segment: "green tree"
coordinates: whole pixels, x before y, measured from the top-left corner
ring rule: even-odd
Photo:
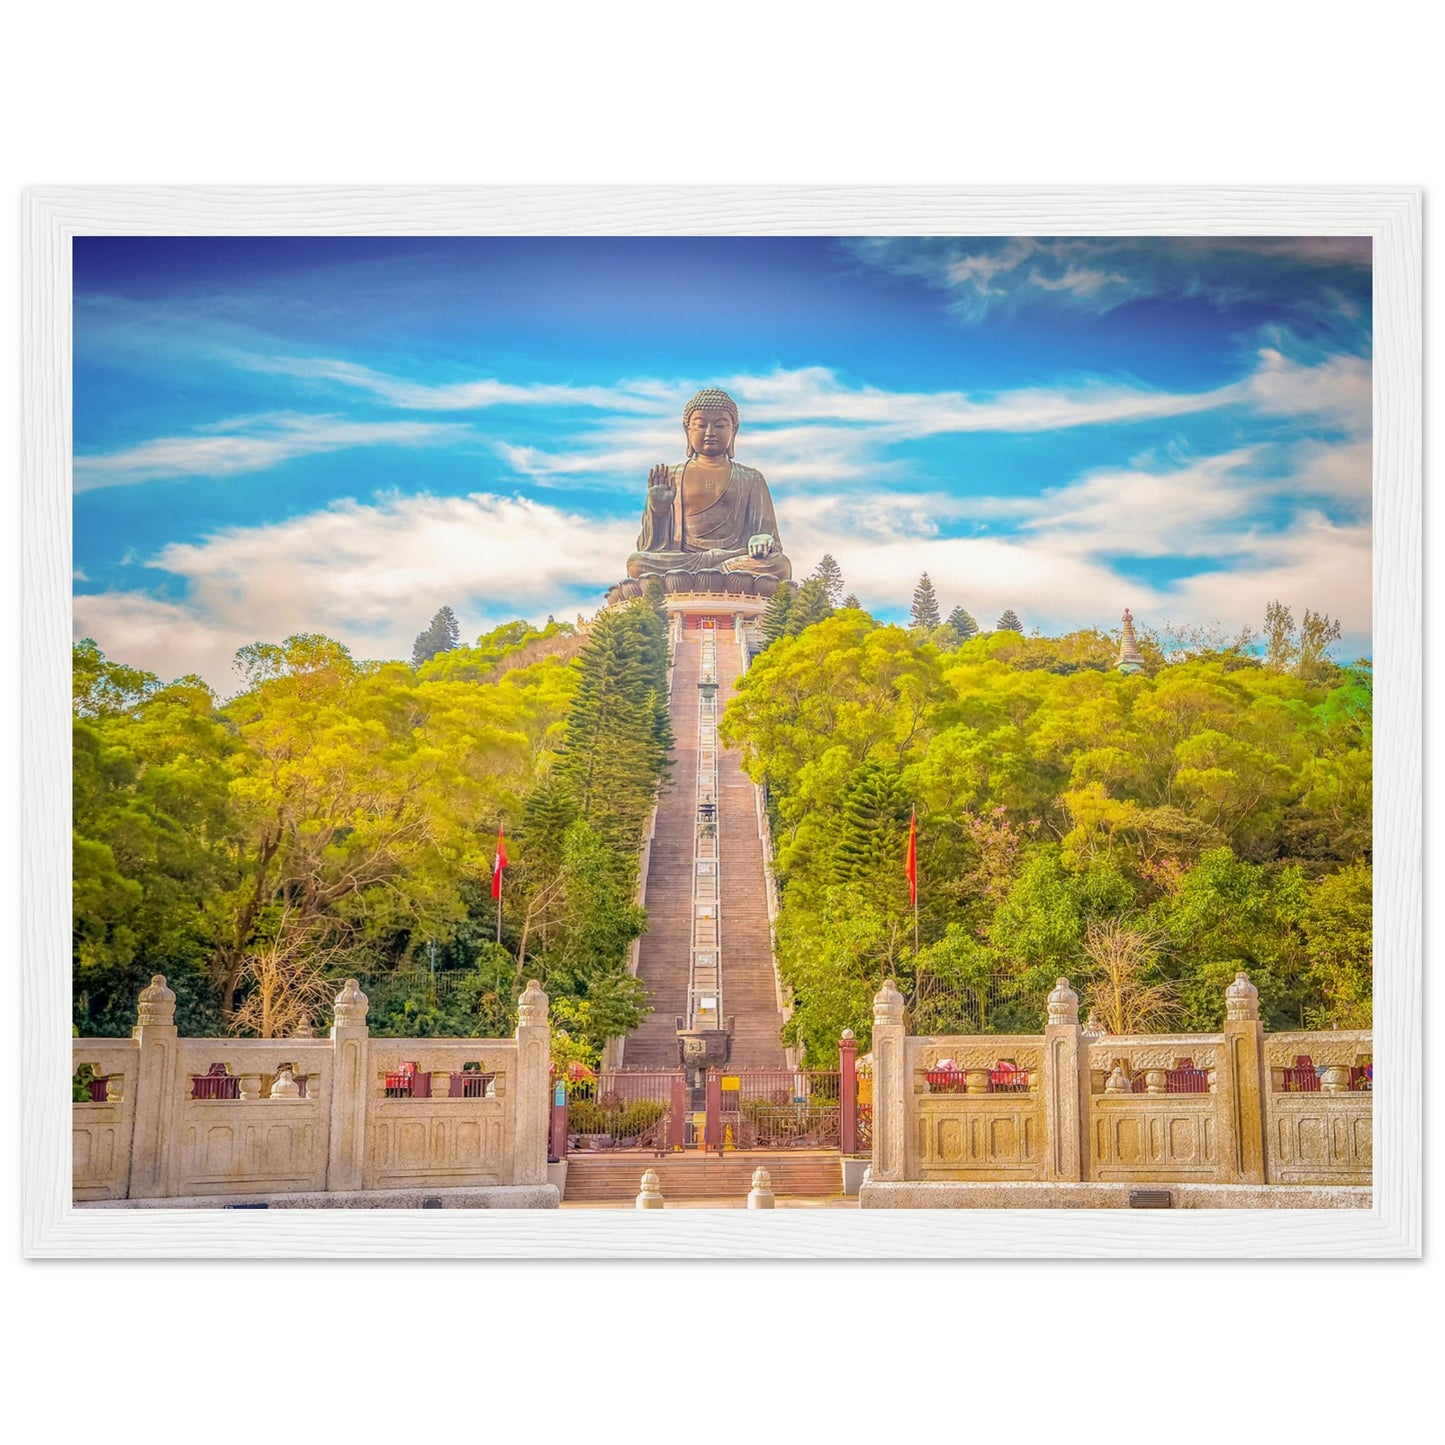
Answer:
[[[947,624],[953,631],[957,643],[965,642],[978,635],[979,629],[977,622],[962,606],[955,606],[947,618]]]
[[[1264,630],[1265,666],[1273,672],[1283,672],[1291,669],[1299,659],[1299,648],[1295,635],[1295,624],[1292,610],[1277,599],[1267,605]]]
[[[138,993],[153,972],[164,972],[177,994],[180,1025],[186,1032],[214,1032],[220,1022],[209,965],[229,894],[239,881],[242,827],[232,807],[231,780],[239,762],[237,742],[205,684],[187,678],[165,687],[149,674],[108,662],[92,643],[78,644],[72,763],[73,986],[76,1024],[88,1035],[130,1032]]]
[[[666,626],[643,600],[622,608],[603,612],[594,623],[579,659],[579,685],[568,720],[565,750],[559,762],[559,780],[566,785],[580,812],[609,846],[628,856],[635,851],[669,762],[672,740],[666,705]]]
[[[940,611],[935,591],[929,575],[925,572],[921,576],[914,591],[910,611],[910,621],[913,626],[929,632],[940,624]]]
[[[906,914],[880,907],[863,884],[831,886],[821,893],[816,907],[786,909],[778,920],[777,955],[781,977],[794,991],[794,1011],[783,1032],[784,1042],[803,1045],[810,1065],[821,1068],[836,1060],[840,1035],[845,1026],[855,1029],[860,1048],[867,1049],[871,1035],[872,999],[885,978],[896,972],[905,952],[911,927]]]
[[[412,666],[419,666],[442,652],[450,651],[458,646],[460,639],[460,626],[450,606],[443,606],[433,616],[428,626],[414,641],[412,656]]]
[[[825,582],[821,577],[813,577],[803,583],[792,600],[784,629],[785,635],[795,636],[808,627],[833,615],[833,609],[830,603]]]
[[[1329,657],[1330,645],[1340,640],[1342,633],[1339,621],[1306,608],[1300,628],[1298,660],[1296,666],[1297,675],[1306,682],[1328,681],[1337,671]]]
[[[996,631],[1007,631],[1022,634],[1023,626],[1016,612],[1012,609],[1006,609],[996,622],[995,627]]]
[[[825,595],[830,608],[837,608],[844,594],[844,582],[841,569],[832,554],[825,554],[812,575],[822,582]]]
[[[833,882],[841,883],[859,882],[899,896],[904,892],[903,871],[909,811],[898,764],[869,757],[850,776],[842,793],[833,858]]]
[[[760,631],[765,645],[773,643],[780,637],[788,634],[788,625],[793,604],[794,590],[790,583],[780,582],[765,607],[760,622]]]
[[[1372,1024],[1372,972],[1373,948],[1372,875],[1369,866],[1357,862],[1333,874],[1322,877],[1310,887],[1298,915],[1308,961],[1307,979],[1320,1003],[1305,1008],[1306,1022],[1310,1028],[1370,1028]]]
[[[647,1014],[646,988],[626,970],[630,943],[644,931],[647,914],[632,902],[630,881],[620,875],[614,854],[586,822],[578,820],[565,833],[560,872],[562,898],[560,930],[542,957],[542,974],[549,990],[555,992],[557,1017],[571,1032],[597,1050],[610,1038],[624,1035],[639,1025]]]

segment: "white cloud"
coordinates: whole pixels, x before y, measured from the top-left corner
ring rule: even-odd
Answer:
[[[1336,443],[1312,441],[1299,443],[1295,450],[1295,468],[1289,484],[1291,491],[1302,497],[1325,498],[1349,504],[1368,516],[1371,504],[1373,462],[1371,441],[1366,438]]]
[[[270,357],[251,355],[242,358],[242,364],[252,370],[313,380],[333,382],[368,393],[401,410],[475,411],[500,405],[589,407],[615,411],[653,411],[671,392],[661,383],[645,381],[623,382],[611,387],[555,385],[519,385],[488,378],[445,384],[422,383],[387,374],[353,362],[331,358]]]
[[[1341,619],[1351,656],[1370,649],[1371,534],[1368,519],[1341,523],[1293,500],[1323,490],[1318,480],[1369,462],[1355,442],[1332,450],[1314,445],[1283,453],[1292,466],[1267,473],[1258,463],[1279,461],[1264,448],[1245,448],[1166,469],[1099,472],[1039,497],[967,499],[945,494],[874,493],[866,498],[789,497],[779,504],[780,529],[799,576],[830,551],[863,604],[886,615],[904,613],[920,573],[929,572],[945,610],[963,604],[985,628],[1007,607],[1013,607],[1031,628],[1113,627],[1126,603],[1143,621],[1190,620],[1259,629],[1267,603],[1279,597],[1301,614],[1307,606]],[[1132,558],[1196,558],[1193,571],[1166,584],[1140,582]],[[1003,520],[1016,529],[1011,535],[945,535],[967,520]],[[1276,526],[1258,520],[1265,500],[1284,510]]]
[[[226,695],[236,690],[236,679],[231,667],[235,649],[256,638],[244,629],[204,616],[192,608],[138,592],[110,592],[75,595],[71,608],[74,638],[92,637],[109,658],[153,672],[166,681],[192,672],[201,675],[219,694]]]
[[[1266,415],[1308,416],[1331,422],[1342,429],[1358,434],[1370,431],[1373,393],[1371,359],[1347,354],[1335,354],[1314,365],[1297,363],[1270,347],[1259,352],[1260,364],[1248,382],[1249,396],[1258,411]]]
[[[182,602],[162,602],[140,593],[111,592],[75,598],[76,636],[92,635],[107,654],[169,677],[198,670],[222,693],[235,690],[229,662],[236,648],[254,640],[277,640],[304,630],[333,635],[362,657],[409,657],[412,640],[440,604],[453,606],[468,638],[504,620],[596,609],[607,586],[620,579],[636,538],[635,523],[601,523],[522,499],[477,494],[462,498],[388,497],[367,505],[349,501],[274,525],[229,529],[198,543],[168,545],[148,564],[183,578],[187,588]]]
[[[425,446],[459,442],[470,436],[470,429],[463,424],[410,421],[357,422],[333,416],[309,416],[287,413],[231,419],[194,434],[159,438],[113,452],[75,456],[73,470],[75,492],[103,487],[202,476],[217,477],[264,470],[297,457],[360,447],[381,446]]]
[[[842,246],[861,261],[891,273],[922,281],[945,294],[949,311],[967,323],[979,322],[992,311],[1042,303],[1100,313],[1142,298],[1161,296],[1202,297],[1225,307],[1264,293],[1303,311],[1315,309],[1332,294],[1347,320],[1354,305],[1330,284],[1331,274],[1348,277],[1357,290],[1372,261],[1369,237],[1149,237],[979,238],[955,237],[875,237],[844,240]]]

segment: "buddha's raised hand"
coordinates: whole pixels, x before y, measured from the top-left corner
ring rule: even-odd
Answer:
[[[649,505],[654,512],[663,512],[671,510],[676,491],[676,486],[671,473],[671,468],[666,464],[659,464],[651,468],[648,480],[648,489]]]

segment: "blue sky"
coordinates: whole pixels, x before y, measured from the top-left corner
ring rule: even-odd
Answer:
[[[468,639],[505,619],[593,612],[634,546],[649,465],[682,458],[681,406],[699,385],[727,386],[742,410],[737,458],[765,472],[796,577],[831,551],[865,607],[901,619],[920,572],[929,571],[945,610],[961,603],[986,627],[1008,606],[1031,628],[1114,627],[1125,604],[1143,624],[1258,626],[1271,598],[1340,618],[1348,656],[1370,651],[1370,242],[1353,238],[115,238],[74,242],[74,628],[114,657],[170,676],[199,671],[224,695],[236,688],[229,661],[238,645],[324,631],[365,657],[404,657],[437,606],[452,606]]]

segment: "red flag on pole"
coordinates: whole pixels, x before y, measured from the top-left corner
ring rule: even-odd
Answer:
[[[916,806],[911,813],[905,870],[910,889],[910,902],[913,907],[917,908],[917,851]]]
[[[503,872],[508,865],[503,833],[503,826],[499,824],[496,853],[494,859],[491,888],[491,895],[494,900],[499,900],[502,892],[502,882]]]

